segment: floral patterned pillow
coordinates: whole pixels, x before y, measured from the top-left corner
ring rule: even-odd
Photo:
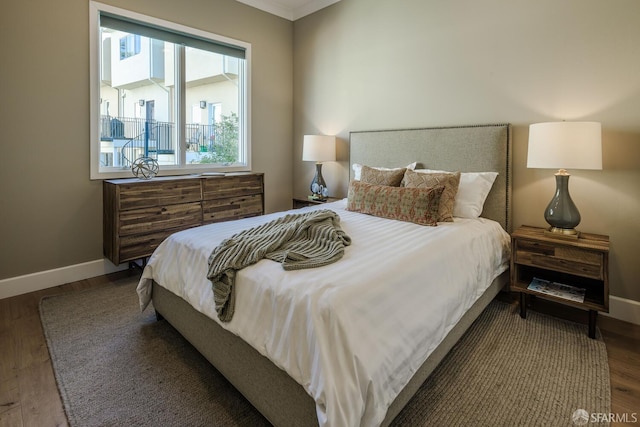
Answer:
[[[361,171],[360,182],[377,185],[399,187],[404,176],[406,168],[392,169],[383,169],[375,168],[363,165]]]
[[[455,201],[460,181],[461,172],[443,173],[419,173],[412,170],[406,170],[402,182],[403,187],[418,188],[423,188],[432,187],[438,185],[444,185],[444,190],[440,200],[438,221],[445,222],[452,222]]]
[[[444,185],[427,188],[416,188],[394,187],[370,184],[359,181],[352,181],[349,186],[348,195],[347,210],[363,213],[385,218],[411,222],[423,225],[433,226],[437,225],[440,198],[444,190]]]

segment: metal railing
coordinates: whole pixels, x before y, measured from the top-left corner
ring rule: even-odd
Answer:
[[[216,130],[214,125],[190,124],[186,124],[186,131],[185,138],[187,150],[197,152],[210,152],[214,150],[214,146],[216,139]]]
[[[175,146],[173,142],[173,129],[174,123],[136,118],[101,116],[101,141],[114,141],[114,148],[119,149],[119,165],[126,167],[130,166],[135,159],[141,156],[151,157],[157,159],[159,154],[175,154]],[[116,145],[117,141],[123,144],[119,147]]]
[[[174,123],[136,118],[101,116],[101,141],[114,141],[114,156],[118,156],[117,165],[128,168],[134,160],[141,156],[151,157],[157,159],[159,154],[175,154],[174,135]],[[201,153],[214,152],[217,132],[215,125],[185,124],[185,136],[186,150]]]

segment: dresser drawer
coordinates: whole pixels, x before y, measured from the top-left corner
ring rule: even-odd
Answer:
[[[186,228],[201,224],[202,218],[202,214],[200,202],[195,202],[175,205],[157,206],[141,209],[128,210],[120,212],[118,232],[120,236],[124,236],[178,228]]]
[[[230,197],[263,194],[263,177],[259,174],[252,174],[250,175],[244,175],[220,177],[212,177],[204,179],[202,183],[202,196],[203,200],[225,199]]]
[[[167,237],[175,232],[182,230],[182,228],[178,229],[164,230],[156,232],[123,236],[120,238],[119,253],[120,262],[128,261],[143,258],[153,252]]]
[[[193,202],[198,202],[201,197],[201,189],[199,180],[188,180],[158,181],[127,184],[123,184],[119,186],[119,210],[123,211],[133,209]]]
[[[207,223],[230,220],[262,215],[263,211],[263,204],[262,193],[252,195],[211,200],[202,201],[203,222]]]
[[[595,279],[603,279],[604,271],[604,256],[601,252],[569,246],[555,245],[550,243],[522,240],[518,240],[515,244],[515,263],[543,268]]]

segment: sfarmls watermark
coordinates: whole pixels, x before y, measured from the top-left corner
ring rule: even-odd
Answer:
[[[620,423],[637,423],[639,419],[637,413],[590,413],[583,409],[577,409],[572,415],[572,420],[574,424],[579,426],[588,424],[589,423],[600,423],[604,422],[613,423],[613,422]]]

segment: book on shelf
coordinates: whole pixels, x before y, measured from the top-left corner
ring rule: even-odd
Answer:
[[[556,282],[549,281],[541,278],[534,277],[528,287],[528,289],[545,294],[581,303],[584,301],[586,291],[585,289]]]

